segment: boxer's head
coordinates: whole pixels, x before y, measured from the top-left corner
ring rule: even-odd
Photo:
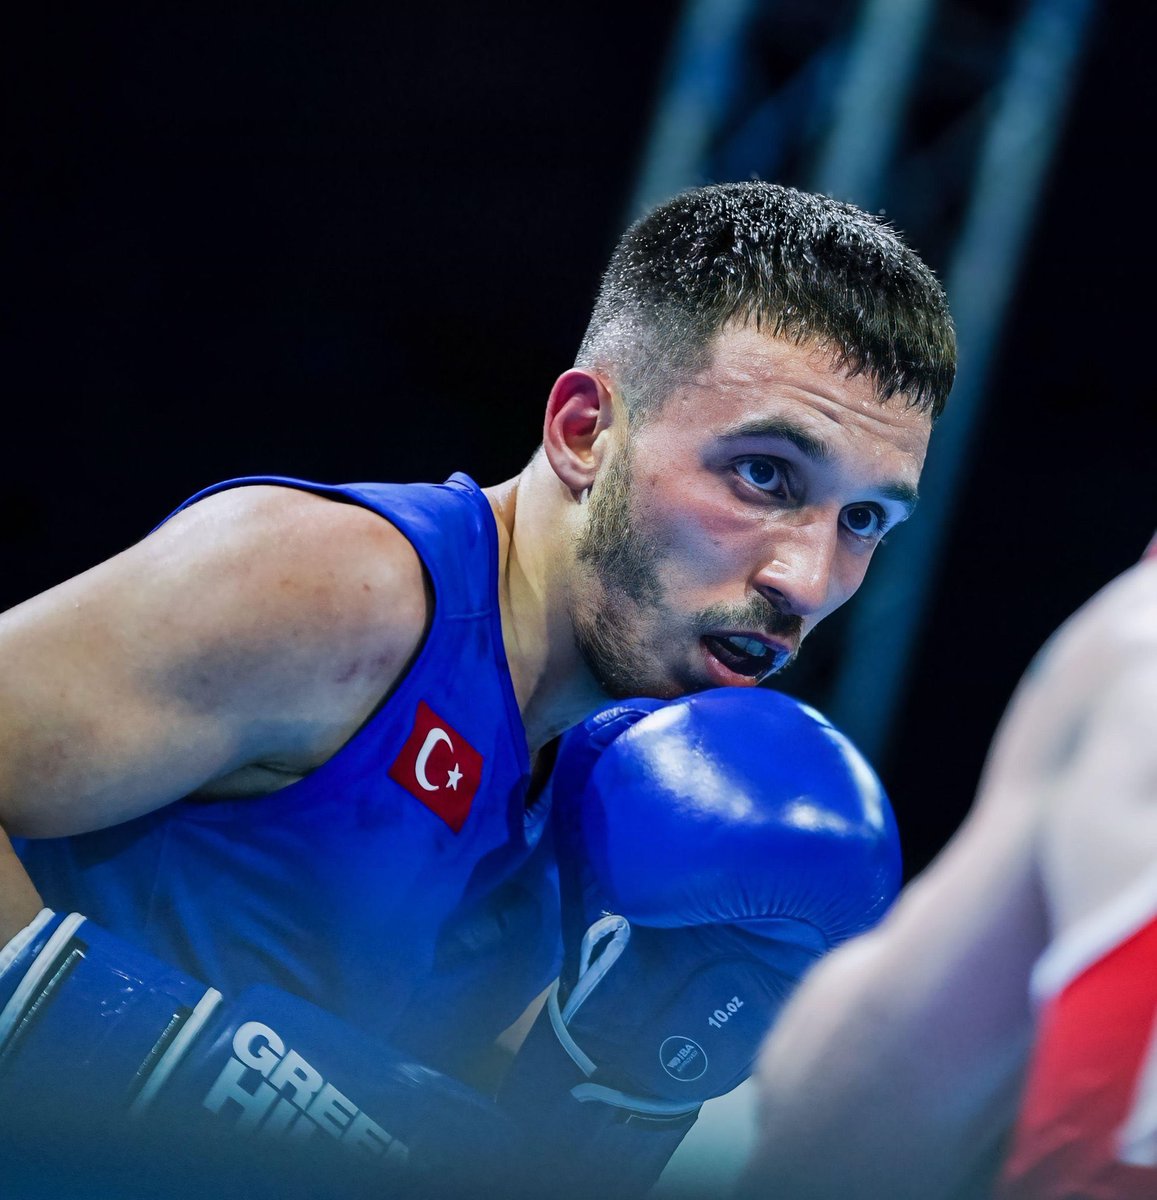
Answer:
[[[593,672],[610,694],[673,694],[717,684],[751,682],[784,664],[811,627],[855,592],[879,537],[910,512],[932,422],[942,409],[954,374],[955,338],[943,291],[929,270],[889,227],[846,204],[768,184],[747,182],[700,189],[678,196],[630,227],[613,255],[574,369],[558,380],[548,408],[546,450],[556,471],[581,506],[569,592],[576,641]],[[576,435],[561,453],[557,438]]]

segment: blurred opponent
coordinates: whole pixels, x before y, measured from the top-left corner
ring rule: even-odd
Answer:
[[[937,861],[907,889],[885,923],[815,968],[766,1042],[758,1070],[760,1108],[758,1143],[745,1177],[744,1194],[805,1200],[818,1197],[902,1200],[995,1196],[1002,1200],[1129,1200],[1157,1194],[1157,539],[1142,562],[1101,591],[1059,630],[1027,673],[1000,726],[972,813]]]

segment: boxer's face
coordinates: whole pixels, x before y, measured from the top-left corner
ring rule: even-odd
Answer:
[[[751,685],[791,660],[808,631],[856,591],[880,537],[910,514],[931,428],[928,415],[905,407],[898,396],[881,406],[867,375],[848,379],[825,351],[795,345],[744,327],[720,334],[712,364],[698,376],[677,388],[615,451],[592,490],[587,526],[577,550],[589,586],[576,592],[572,612],[578,646],[603,687],[611,696],[672,695],[719,685]]]

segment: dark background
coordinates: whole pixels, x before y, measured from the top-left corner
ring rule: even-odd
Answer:
[[[678,15],[677,5],[589,0],[581,5],[437,3],[406,10],[369,3],[106,4],[48,5],[7,20],[2,40],[4,286],[2,292],[4,471],[0,475],[1,605],[8,606],[135,541],[188,494],[217,479],[257,471],[322,479],[437,479],[462,468],[487,485],[517,472],[537,443],[542,407],[554,377],[572,361],[604,261],[624,223]],[[1101,7],[1006,327],[892,748],[879,764],[900,816],[910,870],[922,864],[954,829],[972,794],[987,744],[1012,687],[1035,649],[1069,612],[1138,556],[1157,522],[1152,403],[1154,209],[1147,190],[1153,141],[1146,116],[1154,23],[1146,5]],[[902,531],[881,552],[904,554]]]

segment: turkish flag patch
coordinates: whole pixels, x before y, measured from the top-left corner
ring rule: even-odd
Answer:
[[[483,763],[482,755],[423,701],[419,701],[411,733],[388,772],[389,777],[406,790],[439,817],[457,834],[467,819],[481,778]]]

